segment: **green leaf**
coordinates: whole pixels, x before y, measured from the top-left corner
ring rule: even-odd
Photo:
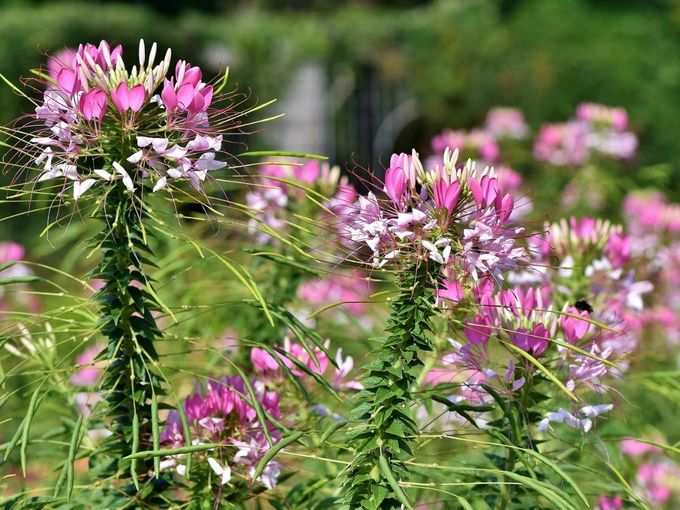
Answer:
[[[380,471],[387,481],[395,495],[402,503],[406,509],[413,510],[413,507],[394,476],[394,475],[386,458],[381,454],[379,458],[379,463]]]
[[[260,460],[256,468],[253,478],[255,479],[259,478],[269,462],[274,458],[277,453],[287,446],[297,441],[303,434],[303,432],[297,431],[282,439],[267,450],[265,454]]]
[[[297,158],[321,160],[323,161],[328,160],[327,156],[309,153],[292,151],[272,151],[265,150],[261,151],[248,151],[237,155],[240,157],[254,157],[258,158],[267,157],[292,157]]]

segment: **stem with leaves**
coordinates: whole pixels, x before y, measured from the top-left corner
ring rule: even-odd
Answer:
[[[143,202],[144,186],[140,182],[133,194],[119,182],[104,195],[96,215],[105,227],[96,241],[103,257],[93,276],[104,281],[104,285],[95,297],[101,309],[100,329],[109,342],[102,356],[108,362],[102,386],[106,401],[104,420],[112,434],[105,443],[102,474],[134,481],[126,489],[131,495],[139,491],[141,483],[150,483],[156,490],[164,483],[158,478],[151,479],[148,474],[152,468],[158,472],[158,467],[153,460],[133,461],[124,459],[137,451],[158,448],[157,400],[163,393],[162,381],[155,367],[158,357],[154,343],[162,336],[153,314],[161,309],[145,270],[145,265],[154,265],[147,259],[154,254],[149,247],[143,223],[148,216],[148,206]]]
[[[413,392],[424,365],[419,353],[431,350],[431,319],[434,313],[436,276],[439,272],[439,265],[420,263],[404,270],[399,279],[400,294],[393,303],[387,329],[389,335],[375,356],[375,360],[366,367],[368,372],[363,382],[365,389],[358,394],[352,417],[357,426],[349,439],[349,447],[354,450],[354,458],[346,470],[343,485],[343,502],[349,509],[362,508],[379,510],[394,510],[412,507],[398,481],[408,478],[408,470],[404,461],[413,456],[412,438],[418,434],[418,427],[412,416]]]

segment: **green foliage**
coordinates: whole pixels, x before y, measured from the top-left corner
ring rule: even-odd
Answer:
[[[431,329],[430,320],[434,311],[434,294],[435,282],[432,273],[440,269],[437,264],[433,271],[432,264],[421,263],[414,267],[407,269],[400,274],[398,298],[393,302],[387,328],[389,334],[371,363],[366,366],[367,374],[363,381],[365,388],[357,396],[351,417],[353,429],[347,441],[354,455],[344,475],[343,486],[344,496],[343,501],[349,509],[362,508],[369,510],[413,508],[398,482],[408,478],[408,468],[404,461],[413,455],[414,436],[418,435],[418,427],[412,416],[413,390],[424,365],[420,354],[432,349],[430,337]]]
[[[159,448],[158,408],[157,398],[164,393],[161,377],[156,366],[158,355],[155,345],[161,334],[153,314],[162,310],[151,287],[152,282],[144,267],[153,264],[148,258],[155,256],[148,244],[147,235],[143,223],[148,214],[147,206],[142,199],[142,194],[151,192],[140,184],[135,195],[130,195],[120,182],[102,197],[97,216],[103,227],[101,234],[95,239],[95,247],[101,251],[101,262],[92,276],[102,280],[105,286],[94,296],[101,308],[100,330],[108,342],[103,358],[109,361],[102,385],[107,404],[102,416],[112,434],[103,446],[103,454],[93,457],[92,464],[105,477],[132,478],[134,485],[124,490],[131,495],[138,491],[138,498],[152,502],[156,492],[160,491],[165,483],[159,473],[158,458],[154,458],[151,464],[126,458],[140,450]],[[155,477],[148,476],[153,469]]]

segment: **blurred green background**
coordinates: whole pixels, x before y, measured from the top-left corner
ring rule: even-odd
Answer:
[[[73,2],[5,0],[0,3],[0,71],[11,80],[28,77],[30,68],[44,65],[48,53],[82,42],[104,39],[125,45],[134,56],[138,38],[157,42],[203,66],[207,74],[218,74],[228,64],[234,86],[252,102],[279,98],[271,114],[285,111],[288,115],[248,142],[248,146],[320,151],[344,167],[383,167],[392,151],[415,147],[426,153],[431,136],[445,127],[464,128],[479,125],[490,106],[501,105],[520,107],[535,132],[541,123],[568,119],[579,102],[590,101],[625,107],[640,138],[639,157],[628,168],[636,187],[655,186],[680,199],[680,145],[676,142],[680,107],[680,1],[676,0],[367,0],[359,1],[305,0],[201,1],[159,0]],[[29,220],[0,222],[0,237],[26,242],[41,227],[39,214]],[[3,85],[0,89],[0,121],[6,124],[32,107]],[[17,211],[3,205],[0,217]],[[653,172],[643,169],[660,164]],[[13,177],[5,172],[4,184]]]

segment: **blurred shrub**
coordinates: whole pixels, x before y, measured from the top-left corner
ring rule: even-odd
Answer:
[[[404,86],[418,99],[425,139],[445,126],[467,127],[479,124],[488,108],[496,103],[521,107],[533,125],[569,117],[579,102],[589,100],[626,107],[641,138],[640,165],[670,162],[672,170],[666,174],[636,172],[637,185],[663,185],[679,198],[680,155],[675,128],[680,111],[680,60],[672,57],[680,52],[680,36],[671,5],[661,4],[653,8],[639,2],[621,3],[568,0],[557,2],[527,0],[505,3],[495,0],[438,1],[426,6],[398,9],[353,6],[341,7],[331,12],[300,12],[242,9],[223,16],[193,11],[178,17],[168,17],[153,9],[125,4],[87,4],[51,2],[31,7],[16,3],[0,12],[0,71],[13,80],[43,62],[44,54],[81,41],[106,39],[134,46],[138,37],[155,40],[217,72],[220,65],[229,64],[240,89],[254,91],[255,99],[264,100],[282,95],[293,68],[309,58],[327,62],[331,80],[341,68],[373,68],[385,83]],[[27,103],[3,86],[0,90],[0,121],[5,122],[27,110]]]

